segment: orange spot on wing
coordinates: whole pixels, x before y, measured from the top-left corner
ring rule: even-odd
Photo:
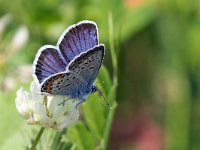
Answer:
[[[47,85],[47,88],[45,92],[52,94],[51,91],[52,88],[51,87],[54,81],[60,78],[63,78],[64,76],[64,74],[59,74],[57,75],[52,77],[48,80],[46,81]]]

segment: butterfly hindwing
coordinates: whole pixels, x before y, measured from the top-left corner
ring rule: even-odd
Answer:
[[[36,76],[40,83],[50,76],[59,72],[60,72],[64,71],[66,67],[66,63],[63,60],[60,52],[53,46],[48,45],[46,46],[41,47],[36,56],[33,65],[33,74]]]
[[[57,46],[60,50],[66,62],[70,62],[76,56],[83,52],[87,51],[87,50],[92,48],[97,45],[98,45],[98,33],[96,23],[95,23],[92,21],[82,21],[75,25],[73,25],[66,29],[59,39],[58,42]]]
[[[102,44],[99,45],[94,47],[95,48],[90,49],[85,53],[82,54],[69,64],[68,70],[75,73],[76,74],[85,82],[87,87],[90,88],[92,85],[97,76],[99,69],[103,61],[104,55],[104,45]]]
[[[72,98],[79,98],[83,95],[81,95],[84,90],[85,85],[82,80],[79,79],[74,73],[68,72],[63,72],[65,73],[60,73],[52,76],[50,77],[42,84],[41,91],[42,92],[48,93],[54,95],[63,95],[68,96]]]

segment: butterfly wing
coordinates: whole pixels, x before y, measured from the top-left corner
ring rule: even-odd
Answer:
[[[83,52],[87,51],[87,50],[92,48],[97,45],[98,45],[98,32],[96,23],[92,21],[82,21],[77,24],[73,25],[66,29],[60,37],[58,41],[57,47],[59,48],[63,56],[67,63],[68,63],[78,55]]]
[[[59,72],[63,72],[66,68],[66,66],[67,66],[62,57],[60,53],[56,48],[56,47],[50,45],[46,45],[46,46],[41,47],[38,52],[33,63],[33,76],[37,78],[39,82],[40,83],[50,76],[54,74]]]
[[[41,92],[50,93],[48,94],[57,95],[63,95],[68,96],[72,98],[81,98],[84,90],[85,85],[82,80],[79,79],[74,73],[70,72],[62,72],[64,73],[59,73],[54,75],[50,77],[46,80],[44,82],[41,87]]]
[[[81,99],[85,96],[90,93],[90,89],[98,73],[98,71],[100,67],[103,60],[104,52],[104,45],[100,45],[91,49],[77,57],[69,64],[68,71],[60,73],[53,75],[45,80],[42,85],[41,88],[41,92],[50,93],[48,94],[57,95],[65,95],[73,98],[77,98]]]
[[[90,88],[92,85],[98,74],[98,72],[103,61],[104,55],[104,49],[105,49],[103,44],[99,44],[101,45],[96,46],[93,48],[88,50],[87,52],[83,53],[79,56],[73,61],[69,64],[68,70],[75,73],[76,74],[83,80],[88,88]]]
[[[54,74],[65,71],[66,70],[66,66],[78,55],[83,52],[84,52],[98,44],[98,34],[97,27],[95,23],[91,21],[82,21],[75,25],[73,25],[66,29],[59,39],[58,42],[57,47],[49,45],[48,45],[41,47],[36,56],[33,65],[33,76],[37,78],[40,84],[41,83],[42,83],[45,79]]]

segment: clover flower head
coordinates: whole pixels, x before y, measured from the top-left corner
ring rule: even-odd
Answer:
[[[49,95],[45,95],[41,94],[39,86],[39,84],[35,79],[31,84],[30,88],[30,92],[24,91],[21,87],[17,92],[17,96],[15,100],[17,110],[22,117],[27,120],[28,124],[37,124],[43,126],[43,127],[52,128],[56,130],[62,130],[62,129],[67,127],[77,121],[79,116],[79,112],[77,107],[76,107],[79,102],[80,104],[80,101],[76,99],[70,99],[69,97],[56,95],[55,96]]]

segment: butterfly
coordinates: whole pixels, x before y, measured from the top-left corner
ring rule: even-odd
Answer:
[[[104,58],[105,52],[105,48],[104,44],[99,44],[98,37],[98,29],[96,23],[92,21],[82,21],[78,23],[73,25],[72,25],[66,29],[60,37],[56,46],[50,45],[46,45],[41,47],[38,51],[35,57],[33,64],[33,76],[39,81],[40,87],[42,93],[46,93],[52,95],[58,95],[67,96],[73,99],[77,99],[85,101],[86,96],[98,90],[94,83]]]

